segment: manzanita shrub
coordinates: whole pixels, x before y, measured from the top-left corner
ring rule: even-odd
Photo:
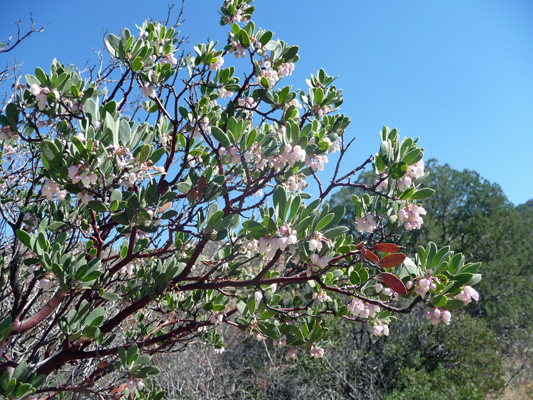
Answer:
[[[127,28],[117,36],[110,34],[105,41],[112,65],[93,79],[55,61],[47,74],[40,68],[26,78],[0,117],[1,177],[1,219],[0,394],[8,398],[72,396],[76,393],[107,398],[157,399],[165,395],[143,379],[158,373],[150,357],[196,343],[210,344],[220,352],[225,344],[216,327],[225,323],[247,334],[250,340],[264,340],[286,351],[287,359],[304,356],[322,357],[328,345],[327,315],[369,325],[376,336],[394,334],[391,326],[399,314],[409,313],[417,304],[426,307],[429,322],[450,324],[451,312],[479,298],[472,286],[479,281],[478,264],[466,264],[462,255],[427,243],[409,257],[393,242],[398,232],[420,228],[426,211],[418,202],[434,193],[420,184],[424,176],[423,151],[412,138],[401,139],[396,129],[382,128],[379,152],[355,165],[344,133],[351,120],[339,112],[343,94],[323,69],[309,79],[305,91],[283,85],[283,79],[292,73],[298,60],[298,47],[274,38],[274,33],[254,26],[250,0],[227,0],[221,8],[221,24],[228,26],[228,37],[221,43],[198,44],[192,54],[178,53],[181,42],[174,27],[146,21],[133,35]],[[357,233],[338,225],[346,209],[327,205],[325,199],[337,187],[357,187],[366,193],[354,199]],[[372,166],[377,176],[373,187],[352,183],[355,173]],[[339,155],[330,183],[318,179],[331,153]],[[316,181],[316,199],[305,191],[309,181]],[[350,167],[343,168],[348,153]]]

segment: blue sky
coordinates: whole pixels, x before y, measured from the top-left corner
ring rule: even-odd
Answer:
[[[533,141],[533,2],[526,0],[494,1],[490,0],[406,1],[356,1],[340,0],[330,3],[307,0],[256,0],[255,25],[274,31],[275,37],[300,46],[300,58],[290,82],[295,87],[305,88],[305,78],[322,68],[337,78],[336,85],[344,90],[345,101],[341,110],[353,120],[346,135],[358,137],[348,161],[354,166],[379,149],[379,131],[383,124],[399,128],[402,136],[420,137],[420,145],[426,148],[426,159],[432,157],[457,169],[473,169],[492,182],[497,182],[515,205],[533,198],[530,161]],[[86,59],[95,59],[90,48],[101,49],[104,30],[119,34],[121,28],[128,27],[132,31],[147,18],[165,19],[168,3],[160,1],[110,1],[94,0],[90,2],[25,0],[4,7],[0,20],[0,40],[5,41],[16,29],[14,22],[21,18],[27,23],[31,11],[38,24],[50,22],[45,32],[34,36],[13,52],[1,56],[1,63],[13,58],[24,62],[23,73],[32,73],[37,65],[47,70],[53,57],[64,63],[85,64]],[[185,22],[181,31],[195,44],[207,38],[225,40],[227,28],[218,26],[218,8],[223,1],[207,0],[189,0],[185,6]]]

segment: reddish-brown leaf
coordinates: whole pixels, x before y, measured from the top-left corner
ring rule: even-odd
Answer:
[[[363,247],[365,243],[366,242],[362,241],[358,243],[355,248],[357,250],[363,248]]]
[[[392,268],[400,265],[406,259],[406,255],[402,253],[395,253],[386,256],[379,262],[379,266],[382,268]]]
[[[376,244],[373,248],[374,251],[384,252],[391,253],[395,253],[401,249],[401,247],[395,244],[391,243],[378,243],[380,244]]]
[[[127,386],[127,383],[125,383],[117,387],[113,388],[109,393],[112,394],[123,392]]]
[[[366,258],[375,263],[377,263],[380,261],[378,256],[370,250],[366,249],[365,253],[366,257]]]
[[[206,180],[205,176],[201,176],[199,179],[198,184],[198,189],[197,191],[198,197],[202,197],[204,189],[206,185]]]
[[[160,207],[159,211],[160,213],[164,213],[166,211],[172,206],[172,202],[168,202],[166,203],[162,206]]]
[[[395,292],[401,295],[405,295],[408,293],[406,287],[400,279],[394,275],[386,272],[382,272],[375,278],[379,281],[383,282],[384,284]],[[378,278],[379,275],[379,280]]]

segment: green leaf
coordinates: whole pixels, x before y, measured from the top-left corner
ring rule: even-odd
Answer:
[[[111,194],[110,197],[110,202],[115,201],[120,202],[122,199],[122,194],[120,190],[116,189],[114,189]]]
[[[273,96],[268,90],[264,89],[257,89],[256,92],[261,100],[262,100],[268,104],[272,104],[276,101],[275,100]],[[268,87],[268,82],[267,80],[266,85],[263,84],[263,86]],[[261,78],[264,79],[266,78]]]
[[[128,245],[124,245],[121,250],[120,255],[121,259],[125,259],[127,255],[128,251]]]
[[[292,62],[293,60],[297,55],[299,48],[298,46],[290,46],[284,51],[283,56],[285,62]]]
[[[149,158],[152,152],[152,146],[149,144],[143,144],[140,148],[138,155],[137,153],[136,161],[141,164],[145,163]]]
[[[41,84],[41,86],[48,86],[48,78],[46,74],[42,69],[38,67],[38,68],[35,69],[35,74],[36,76],[39,80]]]
[[[448,300],[448,299],[446,296],[442,295],[434,298],[431,303],[435,307],[444,307]]]
[[[415,164],[421,158],[420,156],[422,152],[422,149],[411,149],[406,155],[403,159],[403,160],[406,164],[411,165]]]
[[[323,234],[324,236],[329,239],[333,239],[343,234],[344,233],[349,231],[349,228],[348,228],[344,226],[337,226],[324,231]]]
[[[92,200],[88,202],[88,207],[97,212],[107,212],[108,210],[107,206],[102,202],[98,200]]]
[[[97,326],[103,321],[105,317],[106,311],[104,307],[98,307],[90,313],[87,317],[85,322],[90,326],[96,327]]]
[[[273,36],[273,32],[271,31],[266,31],[259,39],[259,41],[263,47],[264,46],[267,45],[270,40],[271,40]]]
[[[412,198],[410,199],[419,200],[426,199],[432,196],[435,192],[435,190],[430,188],[426,188],[418,190],[415,193],[410,196]]]
[[[320,87],[318,87],[314,89],[314,99],[316,104],[321,105],[324,95],[323,89]]]
[[[26,383],[20,385],[15,392],[14,398],[15,397],[16,398],[20,397],[25,396],[31,393],[35,390],[30,384]]]
[[[282,186],[277,186],[273,193],[273,199],[274,207],[278,209],[278,214],[280,222],[284,222],[285,221],[288,210],[287,196],[285,190]]]
[[[386,165],[391,165],[393,154],[391,141],[387,140],[381,142],[380,151],[380,155],[382,156],[383,160]]]
[[[463,301],[456,299],[448,299],[446,303],[441,307],[444,308],[446,310],[454,310],[462,308],[466,305],[465,304]]]
[[[350,273],[350,283],[353,285],[355,285],[359,283],[360,281],[360,277],[357,271],[356,272],[355,270]]]
[[[142,69],[143,65],[142,59],[139,55],[139,57],[136,57],[134,61],[133,61],[131,66],[133,71],[136,72]]]
[[[122,119],[120,120],[119,129],[119,140],[124,146],[128,146],[131,136],[131,129],[129,124],[127,120],[126,119]]]
[[[482,274],[473,274],[472,278],[468,283],[469,286],[473,286],[480,282],[482,278]]]
[[[228,137],[225,132],[223,132],[220,128],[216,126],[212,126],[211,129],[211,133],[216,140],[223,146],[228,148],[231,144],[231,143]]]
[[[315,231],[319,231],[327,225],[332,220],[335,215],[336,214],[330,213],[329,213],[321,219],[318,223],[315,228]]]
[[[66,224],[66,223],[58,221],[55,221],[49,224],[48,228],[50,231],[54,231],[59,229],[67,225]]]
[[[42,155],[51,167],[54,167],[56,170],[61,165],[62,155],[59,150],[55,143],[50,140],[46,139],[41,142],[41,151]]]
[[[14,379],[16,379],[18,381],[22,381],[23,374],[24,374],[27,369],[27,365],[26,361],[21,361],[15,369],[11,377]]]
[[[176,187],[178,191],[185,194],[188,193],[191,188],[191,184],[187,182],[181,182],[177,184]]]
[[[248,33],[243,29],[241,29],[238,34],[239,40],[244,48],[249,48],[250,44],[250,39]]]
[[[17,238],[27,247],[31,249],[31,247],[30,240],[31,238],[30,234],[22,230],[17,230],[16,233]]]
[[[260,223],[256,221],[243,221],[242,226],[247,230],[253,232],[262,233],[260,234],[268,235],[268,230]]]
[[[398,162],[400,163],[395,163],[390,169],[389,174],[392,179],[399,179],[401,178],[406,174],[407,170],[407,164],[403,162]]]
[[[14,378],[9,381],[4,390],[4,393],[7,397],[8,396],[12,394],[16,386],[17,380]]]
[[[106,300],[111,301],[115,301],[119,299],[120,298],[118,294],[110,292],[104,292],[99,296]]]
[[[281,333],[278,327],[271,323],[265,322],[263,323],[258,325],[259,328],[263,334],[272,339],[273,339],[277,340],[281,338]]]

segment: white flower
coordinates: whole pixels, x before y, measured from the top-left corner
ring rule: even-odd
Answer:
[[[473,288],[469,286],[465,286],[462,290],[455,298],[460,300],[464,302],[466,304],[470,303],[473,298],[475,301],[479,301],[479,293]]]
[[[144,97],[155,97],[156,94],[155,87],[153,84],[147,82],[141,87],[141,91]]]
[[[310,356],[314,358],[321,358],[324,356],[324,352],[323,348],[319,347],[313,344],[310,350]]]
[[[254,294],[255,299],[256,303],[258,303],[262,300],[263,296],[261,292],[260,291],[256,291]]]

